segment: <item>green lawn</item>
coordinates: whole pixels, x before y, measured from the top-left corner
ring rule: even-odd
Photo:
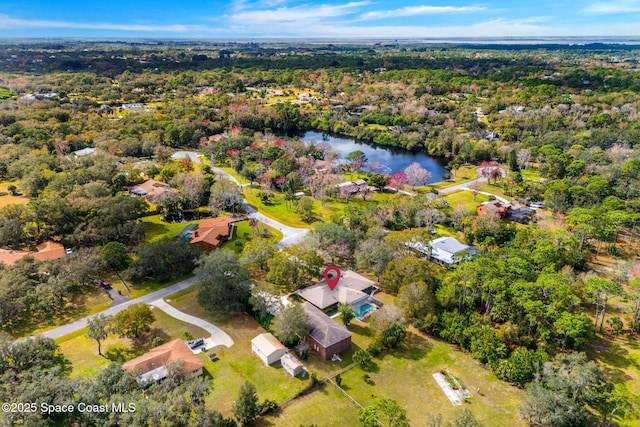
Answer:
[[[199,223],[199,220],[188,221],[177,223],[168,223],[161,220],[159,215],[154,215],[150,216],[147,216],[140,219],[145,227],[145,240],[149,243],[157,241],[163,238],[170,238],[174,237],[185,227],[190,224],[195,224]]]
[[[481,194],[477,194],[475,201],[473,191],[463,190],[458,190],[447,194],[443,197],[448,201],[449,205],[455,208],[456,206],[461,205],[473,212],[475,212],[477,206],[482,202],[489,200],[488,196]]]
[[[86,337],[87,330],[86,328],[55,340],[60,347],[61,351],[72,363],[72,370],[71,375],[89,376],[95,374],[98,368],[107,365],[111,360],[120,363],[146,353],[151,347],[151,343],[154,337],[162,337],[166,342],[183,337],[183,331],[188,331],[195,337],[206,337],[210,336],[207,332],[200,328],[191,324],[183,322],[168,315],[155,308],[153,312],[156,318],[151,331],[145,339],[133,345],[131,340],[111,335],[102,344],[102,351],[105,356],[98,356],[97,351],[97,343],[93,340]]]
[[[234,177],[240,184],[248,184],[249,182],[248,180],[241,176],[231,167],[217,167],[220,169]]]
[[[247,243],[256,238],[254,231],[247,220],[234,223],[233,236],[231,240],[223,243],[222,247],[232,250],[239,254],[241,253]],[[258,228],[263,229],[267,227],[272,237],[270,239],[276,243],[282,239],[282,233],[276,229],[268,226],[258,221]]]
[[[538,168],[530,168],[528,169],[521,169],[520,173],[524,179],[537,181],[541,179]]]
[[[295,201],[287,204],[282,193],[273,192],[274,196],[270,205],[265,205],[259,200],[257,195],[261,190],[258,188],[243,187],[243,192],[247,201],[265,215],[286,225],[294,227],[302,227],[307,228],[311,225],[301,220],[299,215],[295,209]],[[383,192],[375,192],[368,196],[365,202],[361,196],[352,198],[348,203],[330,198],[321,204],[318,200],[314,200],[314,210],[316,214],[316,220],[330,219],[334,216],[343,216],[345,207],[350,206],[360,206],[372,204],[375,205],[386,202],[394,197],[406,197],[406,196]]]
[[[454,178],[453,180],[439,182],[422,187],[418,187],[417,189],[422,192],[429,192],[431,188],[440,189],[474,180],[477,178],[477,166],[462,166],[453,172]]]
[[[274,426],[285,427],[297,427],[314,425],[318,427],[353,426],[360,425],[358,417],[358,409],[332,386],[326,384],[319,389],[314,391],[310,394],[295,400],[287,406],[276,416],[269,416],[259,419],[256,425],[259,427],[270,427]]]
[[[245,381],[250,381],[255,384],[260,399],[271,399],[281,402],[294,396],[308,384],[308,378],[303,379],[293,378],[278,366],[266,366],[251,350],[251,339],[265,331],[253,318],[247,315],[235,315],[227,313],[210,313],[204,310],[197,302],[197,290],[193,287],[172,295],[170,303],[178,309],[209,321],[224,330],[234,341],[232,348],[218,347],[215,350],[219,357],[217,361],[205,363],[205,369],[213,378],[214,390],[207,400],[207,405],[220,411],[226,416],[232,416],[233,402],[237,395],[240,387]]]
[[[471,392],[472,396],[464,406],[472,411],[477,418],[486,426],[525,425],[518,417],[517,408],[524,392],[499,380],[467,354],[461,352],[451,345],[425,336],[411,328],[405,342],[400,348],[379,358],[374,358],[375,365],[366,372],[359,367],[350,370],[342,375],[342,386],[354,399],[364,406],[373,405],[384,397],[397,400],[407,411],[413,425],[422,426],[426,415],[440,413],[445,420],[452,420],[457,408],[453,406],[433,379],[432,374],[444,369],[461,380]],[[375,385],[367,384],[362,377],[367,373]],[[482,397],[476,394],[477,387],[481,389]]]

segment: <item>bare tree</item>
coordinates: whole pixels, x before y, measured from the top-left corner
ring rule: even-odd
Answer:
[[[407,178],[409,185],[411,185],[412,190],[414,190],[416,186],[424,185],[431,177],[431,173],[425,169],[421,167],[418,162],[414,162],[405,169],[404,172]]]

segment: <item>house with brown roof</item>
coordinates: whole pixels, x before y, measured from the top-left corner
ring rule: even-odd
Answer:
[[[202,372],[203,364],[200,360],[185,343],[182,339],[177,339],[154,348],[145,354],[136,358],[126,362],[122,365],[122,369],[138,374],[138,382],[157,381],[161,380],[168,375],[167,365],[173,363],[182,363],[182,374],[189,374],[200,375]]]
[[[497,215],[501,218],[504,218],[509,208],[509,206],[498,200],[493,201],[485,202],[476,207],[477,216]]]
[[[315,306],[306,301],[302,306],[309,318],[310,330],[306,338],[307,342],[312,350],[318,352],[323,359],[328,360],[334,356],[349,350],[351,346],[351,332],[336,322]]]
[[[143,197],[149,202],[155,204],[159,204],[165,201],[168,197],[177,193],[176,191],[167,184],[163,182],[150,179],[134,187],[129,190],[131,195]]]
[[[192,245],[197,246],[205,250],[212,250],[221,246],[223,242],[228,240],[232,233],[232,220],[229,218],[209,218],[203,220],[198,224],[198,228],[193,232],[190,243]]]
[[[0,249],[0,263],[3,263],[9,267],[19,260],[26,256],[31,256],[38,261],[42,261],[61,258],[66,255],[66,251],[64,247],[61,243],[50,241],[46,241],[37,246],[37,251],[24,251],[5,249]]]

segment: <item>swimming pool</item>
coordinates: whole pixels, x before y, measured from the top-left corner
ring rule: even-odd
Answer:
[[[356,317],[359,319],[362,319],[366,313],[370,312],[373,310],[373,306],[369,303],[365,303],[359,307],[356,313]]]

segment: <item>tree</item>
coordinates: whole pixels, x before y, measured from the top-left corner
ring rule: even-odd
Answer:
[[[314,198],[306,196],[298,200],[296,205],[296,209],[299,214],[302,221],[309,223],[314,220],[315,216],[314,207]]]
[[[389,179],[387,185],[393,188],[397,191],[403,190],[405,186],[409,183],[408,182],[406,175],[404,172],[395,172]]]
[[[226,211],[235,213],[236,209],[242,202],[243,198],[240,190],[236,184],[229,180],[225,179],[220,179],[214,183],[211,187],[209,201],[209,208],[211,212],[216,214],[220,211]]]
[[[434,295],[429,286],[422,282],[417,282],[402,286],[398,294],[398,305],[403,311],[407,319],[422,319],[429,313],[433,312],[435,307]]]
[[[360,150],[356,150],[347,154],[345,158],[349,163],[349,168],[352,174],[357,173],[364,168],[367,162],[367,158],[364,152]]]
[[[376,335],[376,340],[386,348],[396,348],[406,336],[405,320],[400,309],[395,306],[387,304],[372,313],[370,322],[371,328]]]
[[[388,427],[409,427],[410,423],[405,409],[400,406],[397,401],[387,398],[383,398],[374,406],[365,407],[359,410],[359,418],[363,426],[364,427],[378,427],[378,420],[382,419],[387,422],[382,424]]]
[[[363,349],[359,349],[354,352],[353,357],[353,361],[357,363],[363,368],[367,366],[370,363],[371,359],[371,354],[367,351]]]
[[[457,411],[454,419],[451,424],[451,427],[483,427],[483,425],[478,421],[470,410],[466,408]]]
[[[134,339],[138,338],[141,334],[151,331],[150,325],[155,321],[155,317],[149,306],[142,303],[138,303],[130,306],[126,309],[116,314],[112,319],[113,331],[119,335],[119,336]]]
[[[112,318],[103,314],[100,314],[88,319],[88,328],[87,337],[88,337],[96,341],[98,345],[98,355],[102,355],[101,350],[101,342],[108,336],[109,332],[109,327],[111,323]]]
[[[289,346],[295,344],[307,335],[310,329],[310,325],[308,316],[301,305],[297,304],[293,305],[290,305],[280,310],[273,319],[273,330],[274,334],[284,345]]]
[[[225,311],[244,311],[248,303],[250,295],[250,284],[248,272],[240,264],[237,256],[233,251],[226,249],[219,249],[200,258],[197,262],[197,267],[194,272],[197,278],[198,288],[198,301],[203,308],[212,311],[220,310]]]
[[[356,263],[359,268],[368,270],[375,274],[379,282],[380,280],[380,276],[387,266],[394,258],[393,252],[389,246],[383,242],[376,239],[368,239],[363,241],[358,247],[355,253]]]
[[[103,246],[100,252],[105,262],[111,267],[127,289],[129,289],[119,273],[119,271],[127,268],[131,264],[132,259],[127,250],[127,248],[123,243],[112,241]]]
[[[12,196],[16,196],[17,192],[17,187],[15,185],[11,184],[7,187],[7,189],[11,194]]]
[[[252,423],[256,419],[259,414],[260,410],[259,402],[255,387],[251,382],[247,381],[240,388],[236,401],[234,402],[233,411],[235,418],[244,426]]]
[[[350,323],[353,319],[355,317],[355,313],[353,308],[350,304],[346,304],[340,303],[338,307],[338,312],[340,313],[343,324],[348,327]]]
[[[251,266],[256,267],[262,270],[267,270],[267,263],[273,256],[277,252],[277,248],[273,240],[269,239],[259,238],[251,241],[246,244],[241,255],[240,260],[241,265],[246,266]]]
[[[414,190],[416,186],[425,185],[431,178],[431,173],[425,169],[421,167],[418,162],[414,162],[405,169],[404,172],[407,179],[408,184],[411,185],[412,190]]]
[[[610,327],[611,333],[616,337],[621,333],[622,333],[624,325],[622,321],[619,317],[613,317],[609,319],[608,318],[607,323]]]

